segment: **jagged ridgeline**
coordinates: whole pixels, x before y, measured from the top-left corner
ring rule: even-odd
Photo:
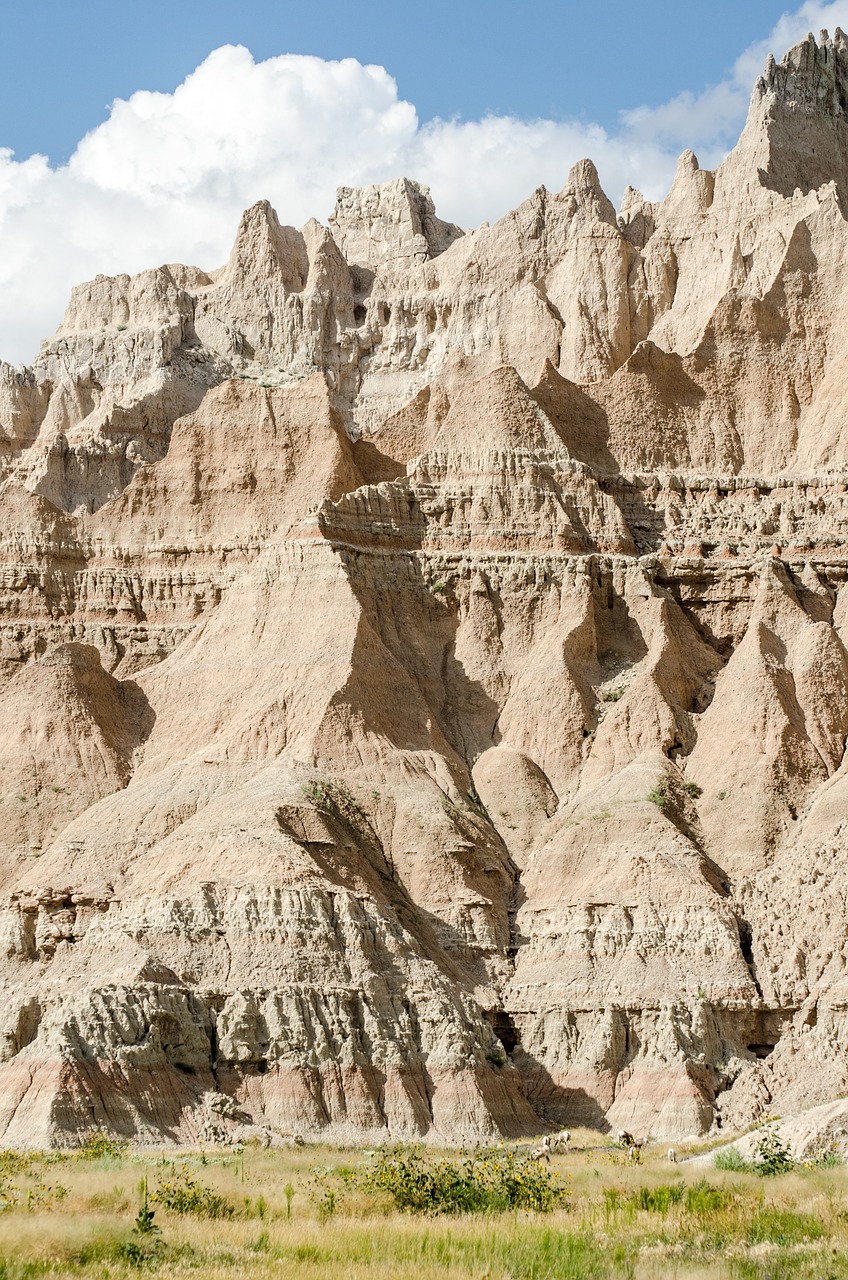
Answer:
[[[72,1144],[99,1125],[143,1141],[321,1134],[340,1140],[424,1135],[445,1141],[580,1122],[669,1137],[727,1127],[848,1092],[848,653],[848,322],[848,40],[837,30],[767,63],[738,146],[714,174],[685,153],[667,199],[652,204],[630,189],[617,215],[585,160],[556,195],[542,189],[495,225],[464,233],[437,218],[427,190],[408,180],[341,193],[329,226],[282,227],[267,202],[245,213],[228,264],[215,272],[177,265],[82,285],[31,369],[0,367],[0,891],[3,905],[0,1137],[7,1144]]]

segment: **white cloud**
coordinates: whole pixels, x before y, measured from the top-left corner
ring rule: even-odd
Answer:
[[[848,24],[848,0],[810,1],[780,20],[768,37],[742,54],[727,79],[699,94],[683,94],[663,106],[626,111],[614,133],[592,124],[489,116],[476,122],[432,121],[422,126],[412,105],[398,98],[395,80],[381,67],[286,54],[256,64],[247,49],[229,45],[215,51],[171,94],[141,91],[114,103],[107,120],[82,139],[67,165],[54,170],[42,155],[19,161],[0,148],[0,355],[13,362],[32,358],[40,338],[56,329],[72,285],[101,272],[135,271],[165,261],[191,262],[209,269],[225,261],[241,211],[258,198],[270,198],[282,220],[299,226],[310,216],[327,219],[337,185],[357,185],[407,175],[430,184],[440,214],[469,227],[502,215],[542,183],[559,190],[575,160],[591,155],[613,200],[631,183],[653,198],[662,195],[672,177],[679,150],[692,145],[704,163],[715,164],[739,133],[751,87],[770,49],[779,54],[809,30]]]

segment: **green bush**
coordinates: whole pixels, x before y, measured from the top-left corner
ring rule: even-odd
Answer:
[[[703,790],[695,781],[685,781],[683,788],[687,795],[694,799],[700,798],[703,794]]]
[[[77,1154],[79,1159],[94,1160],[106,1158],[119,1159],[126,1155],[129,1145],[129,1141],[112,1137],[103,1129],[88,1135],[83,1142]]]
[[[316,779],[302,785],[301,789],[304,794],[319,810],[333,814],[337,813],[337,805],[335,797],[333,784],[321,779]]]
[[[360,807],[349,790],[345,786],[323,779],[314,779],[300,787],[302,792],[318,810],[353,824],[362,821],[364,815]]]
[[[159,1184],[149,1198],[150,1202],[158,1204],[171,1211],[180,1214],[190,1214],[217,1219],[234,1217],[235,1208],[231,1202],[213,1190],[194,1179],[189,1172],[186,1165],[182,1165],[179,1171],[175,1170],[171,1178]]]
[[[729,1192],[721,1188],[713,1186],[704,1179],[701,1179],[687,1188],[685,1199],[685,1207],[687,1212],[696,1215],[708,1215],[720,1212],[727,1208],[734,1200],[734,1196]]]
[[[819,1139],[802,1162],[804,1167],[809,1169],[816,1168],[831,1168],[842,1167],[845,1162],[835,1142],[831,1140]]]
[[[763,1132],[756,1145],[755,1152],[755,1157],[752,1163],[753,1171],[762,1176],[776,1176],[790,1171],[795,1166],[788,1147],[783,1141],[775,1128],[768,1128]]]
[[[570,1194],[549,1168],[516,1152],[499,1148],[477,1148],[473,1153],[431,1161],[413,1147],[378,1151],[366,1167],[355,1172],[353,1180],[360,1190],[386,1196],[398,1211],[419,1214],[467,1213],[519,1209],[548,1213]]]
[[[736,1146],[733,1145],[725,1149],[717,1152],[713,1158],[713,1164],[716,1169],[737,1172],[748,1170],[751,1166]]]
[[[657,806],[661,810],[665,810],[669,802],[669,797],[665,787],[665,783],[661,783],[656,787],[652,788],[648,793],[646,799]]]
[[[613,1187],[606,1187],[602,1189],[602,1197],[605,1221],[609,1226],[617,1220],[623,1197],[623,1193],[620,1189]]]
[[[339,1191],[333,1180],[340,1179],[346,1182],[351,1182],[354,1176],[352,1171],[348,1167],[338,1168],[326,1167],[312,1169],[312,1181],[308,1194],[316,1208],[319,1221],[325,1222],[335,1213],[339,1199]]]

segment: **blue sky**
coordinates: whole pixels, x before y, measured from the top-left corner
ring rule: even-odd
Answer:
[[[697,91],[724,76],[742,50],[765,35],[789,6],[779,0],[713,0],[711,4],[641,3],[607,0],[600,4],[559,0],[532,3],[429,0],[429,4],[325,2],[204,0],[200,3],[148,0],[142,5],[90,0],[81,5],[35,2],[6,7],[0,48],[0,145],[13,148],[19,158],[39,150],[56,162],[67,161],[81,136],[106,118],[111,101],[140,89],[171,91],[214,49],[225,44],[246,44],[257,61],[282,53],[308,53],[327,59],[351,58],[384,66],[397,80],[400,95],[414,103],[423,122],[437,116],[475,119],[489,112],[526,118],[583,119],[614,127],[619,109],[661,104],[684,90]]]
[[[327,221],[338,185],[360,185],[405,175],[429,184],[440,215],[470,228],[503,215],[541,185],[560,190],[573,162],[590,155],[613,202],[629,182],[655,200],[667,191],[680,151],[692,146],[705,166],[717,165],[740,133],[752,86],[770,51],[779,57],[809,30],[848,24],[848,0],[806,0],[789,8],[766,0],[713,0],[712,4],[648,3],[486,3],[439,0],[413,7],[394,3],[292,3],[150,0],[139,6],[92,0],[79,5],[31,2],[5,8],[0,46],[0,359],[26,362],[59,323],[72,285],[101,273],[133,272],[165,262],[188,262],[211,270],[226,259],[241,211],[259,198],[269,198],[283,221],[300,227],[311,215]]]

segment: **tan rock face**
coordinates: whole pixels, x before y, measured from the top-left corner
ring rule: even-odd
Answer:
[[[845,1014],[848,682],[848,482],[843,403],[848,354],[848,226],[845,219],[848,45],[838,30],[768,63],[738,147],[714,174],[685,152],[668,198],[652,205],[630,190],[617,216],[586,160],[556,195],[541,189],[494,226],[464,233],[438,219],[427,190],[408,180],[341,193],[329,227],[285,228],[265,201],[246,211],[224,268],[168,267],[81,285],[31,370],[0,366],[0,1135],[6,1143],[71,1143],[98,1124],[156,1143],[305,1134],[347,1139],[418,1136],[455,1140],[581,1122],[670,1137],[732,1125],[848,1090]]]
[[[347,262],[355,267],[374,269],[391,263],[406,267],[416,262],[422,262],[442,252],[462,234],[461,228],[438,219],[428,189],[404,178],[385,184],[356,189],[339,188],[336,207],[330,219],[332,233]]]

